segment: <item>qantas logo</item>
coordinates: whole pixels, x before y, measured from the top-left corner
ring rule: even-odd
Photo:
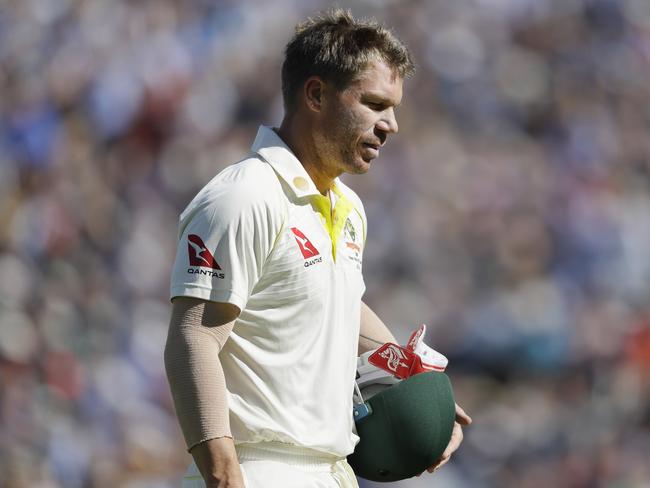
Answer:
[[[188,237],[188,246],[189,262],[190,266],[196,266],[209,268],[217,270],[221,270],[221,268],[211,253],[207,248],[202,240],[198,235],[190,234]]]
[[[305,260],[304,265],[305,268],[309,267],[315,264],[322,262],[322,257],[319,252],[316,248],[304,234],[298,228],[294,227],[290,229],[293,233],[300,250]]]
[[[297,227],[290,228],[294,234],[297,243],[304,258],[309,259],[319,255],[319,251],[315,247],[303,233],[302,233]]]

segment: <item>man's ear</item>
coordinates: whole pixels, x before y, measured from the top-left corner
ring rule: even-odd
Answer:
[[[305,81],[304,86],[304,94],[307,107],[311,110],[316,112],[320,112],[322,108],[322,100],[325,82],[320,77],[316,76],[312,76]]]

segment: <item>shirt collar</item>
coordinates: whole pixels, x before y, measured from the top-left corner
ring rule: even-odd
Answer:
[[[252,145],[251,150],[259,155],[267,161],[299,198],[312,195],[320,195],[320,193],[303,166],[291,150],[271,127],[265,126],[260,126],[256,137]],[[335,181],[335,186],[338,182],[338,177]]]

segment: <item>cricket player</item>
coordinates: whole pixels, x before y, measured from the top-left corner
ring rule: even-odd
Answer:
[[[358,440],[351,414],[357,354],[396,340],[383,323],[361,299],[365,289],[362,266],[367,227],[363,205],[355,193],[337,178],[343,173],[362,174],[368,171],[389,137],[399,131],[394,110],[401,103],[403,82],[414,71],[408,49],[389,31],[375,23],[354,20],[348,12],[334,10],[300,24],[286,48],[281,76],[285,115],[279,128],[261,127],[248,155],[217,175],[196,196],[180,216],[179,243],[171,282],[172,312],[165,352],[165,365],[179,422],[193,460],[183,482],[185,487],[277,488],[358,487],[356,479],[346,460]],[[429,469],[443,465],[462,440],[461,424],[471,421],[458,407],[453,437],[441,460]]]

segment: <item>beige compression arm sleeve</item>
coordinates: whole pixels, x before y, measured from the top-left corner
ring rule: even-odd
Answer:
[[[397,343],[396,339],[380,318],[362,301],[361,308],[361,323],[358,347],[358,355],[377,348],[388,342]]]
[[[166,371],[177,415],[189,451],[201,442],[220,437],[231,437],[225,378],[218,355],[233,328],[233,321],[221,324],[225,315],[202,301],[185,299],[174,300],[164,357]],[[220,304],[226,307],[233,307],[226,304]]]

